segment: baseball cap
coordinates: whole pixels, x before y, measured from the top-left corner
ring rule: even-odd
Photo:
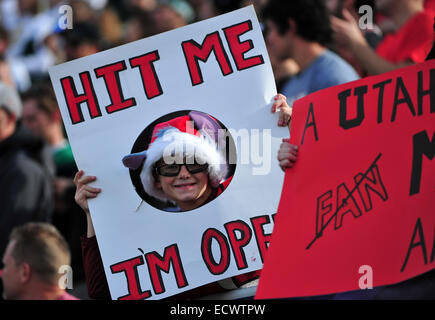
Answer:
[[[1,81],[0,82],[0,107],[2,107],[9,111],[11,113],[15,114],[15,115],[17,119],[21,117],[22,111],[22,105],[21,100],[17,91],[13,88]]]

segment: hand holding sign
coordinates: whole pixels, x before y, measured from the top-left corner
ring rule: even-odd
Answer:
[[[297,159],[298,146],[294,145],[290,143],[290,139],[286,138],[284,138],[281,143],[277,158],[279,162],[279,165],[284,172],[287,168],[292,168]]]
[[[86,214],[89,214],[88,199],[97,197],[97,195],[101,192],[101,188],[95,188],[88,185],[90,183],[96,181],[97,178],[94,176],[84,176],[84,171],[80,169],[76,174],[73,181],[76,187],[75,200],[78,205],[84,210]]]
[[[290,122],[292,110],[288,105],[286,101],[286,97],[282,94],[278,94],[274,97],[274,101],[272,105],[271,112],[276,113],[279,109],[279,117],[278,126],[286,126],[290,124]]]

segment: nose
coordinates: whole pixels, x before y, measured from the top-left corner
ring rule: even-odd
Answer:
[[[186,179],[190,177],[190,174],[185,165],[183,164],[180,169],[180,171],[178,175],[178,177],[182,179]]]

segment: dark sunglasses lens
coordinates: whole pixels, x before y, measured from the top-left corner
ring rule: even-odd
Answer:
[[[159,175],[166,176],[177,176],[180,171],[180,165],[174,164],[172,165],[164,165],[157,168],[157,173],[158,171]]]
[[[171,165],[164,165],[157,167],[157,172],[159,175],[171,177],[179,174],[182,165],[178,164],[173,164]],[[208,168],[208,164],[198,164],[194,163],[196,164],[185,164],[187,171],[192,174],[198,173],[204,171]]]
[[[190,173],[195,174],[193,173],[198,173],[206,170],[208,166],[207,164],[186,164],[186,168]]]

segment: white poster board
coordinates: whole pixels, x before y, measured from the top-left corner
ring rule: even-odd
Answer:
[[[284,176],[276,162],[276,156],[282,137],[288,137],[288,128],[277,128],[278,115],[270,112],[272,99],[276,93],[274,78],[260,27],[253,6],[239,10],[69,62],[51,68],[50,75],[77,165],[88,175],[95,175],[99,180],[93,185],[103,189],[97,198],[88,201],[111,294],[113,299],[161,299],[209,283],[263,268],[263,258],[273,227],[273,217],[278,205]],[[231,182],[224,192],[214,200],[194,210],[183,212],[165,212],[143,200],[134,187],[130,170],[122,165],[121,159],[132,152],[133,145],[148,126],[161,117],[181,110],[194,110],[206,113],[219,120],[232,134],[237,151],[236,168]]]

